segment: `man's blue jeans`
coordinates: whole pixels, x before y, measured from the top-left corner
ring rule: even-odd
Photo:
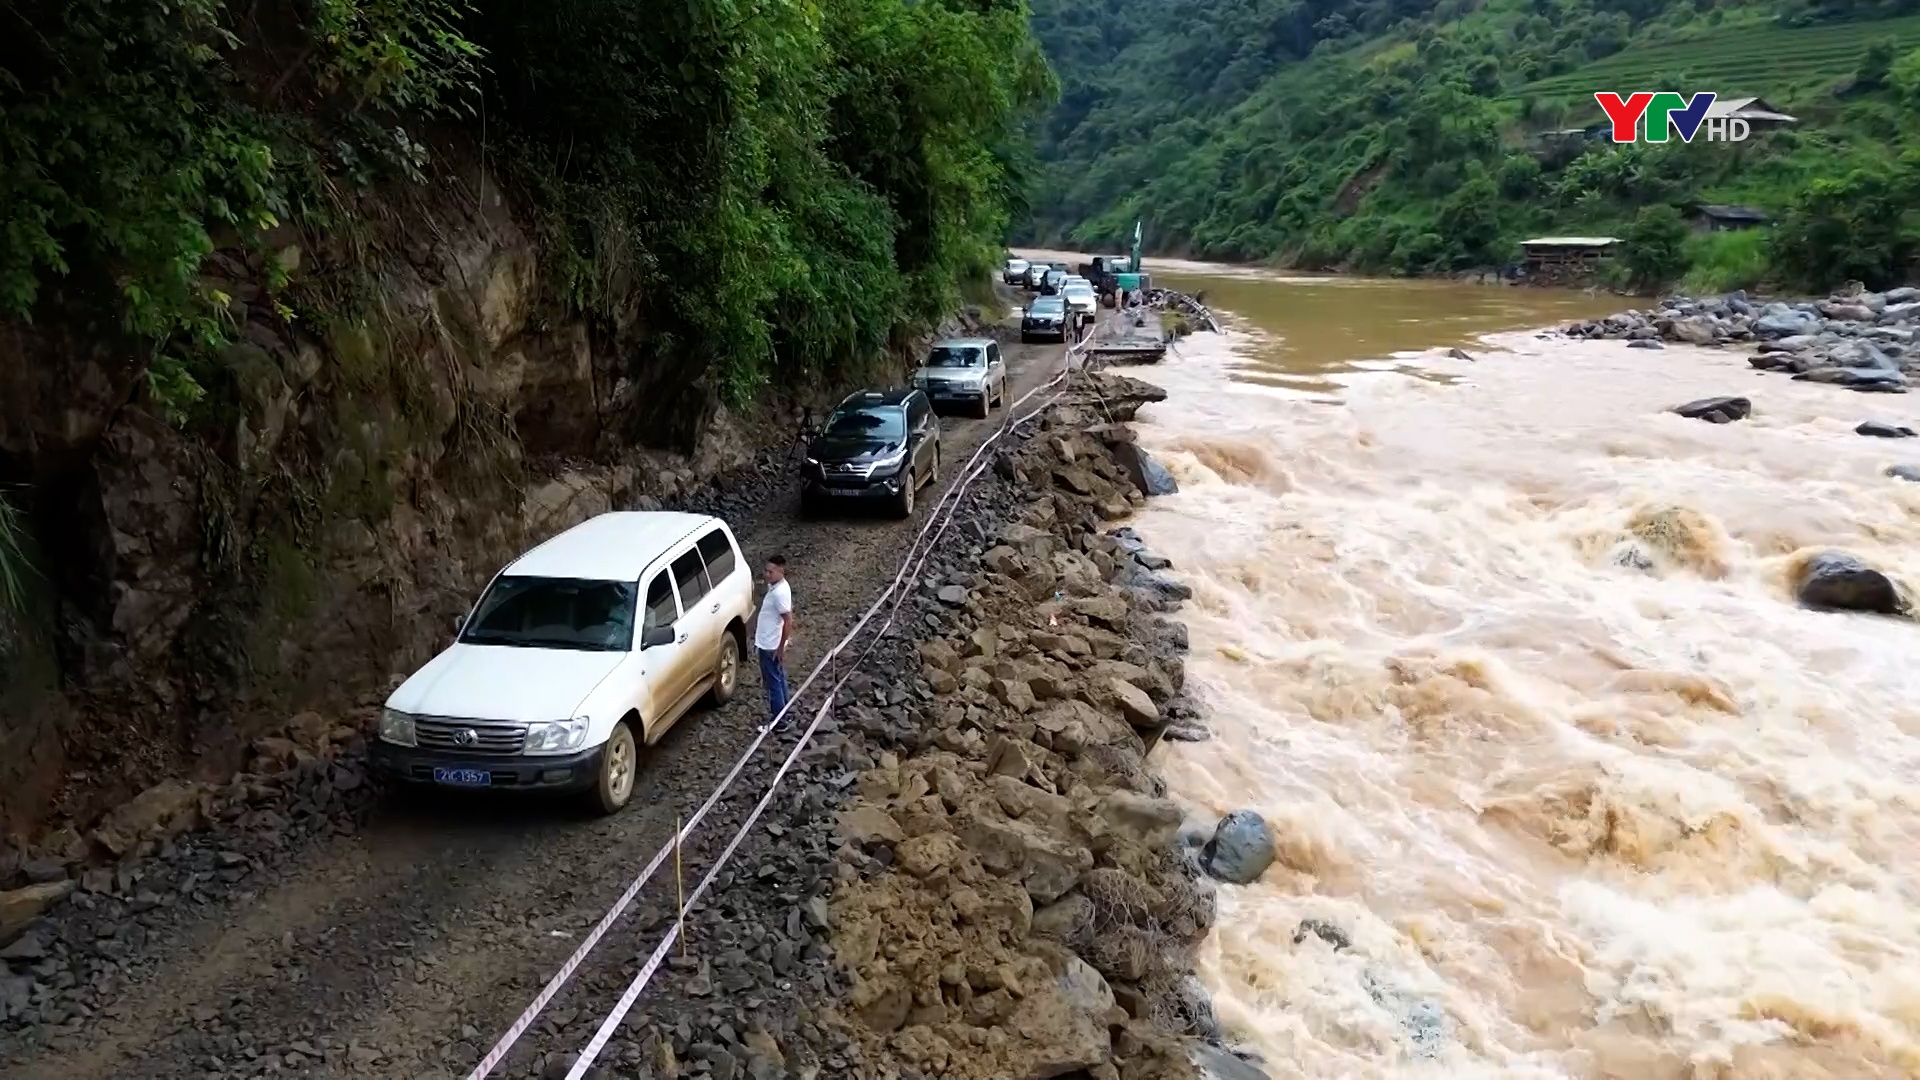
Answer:
[[[758,649],[759,668],[767,696],[770,710],[769,722],[778,719],[788,700],[788,689],[786,673],[776,650]]]

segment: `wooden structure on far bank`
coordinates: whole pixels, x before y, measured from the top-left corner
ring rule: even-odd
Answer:
[[[1570,269],[1585,270],[1612,256],[1622,242],[1618,237],[1544,237],[1527,240],[1521,243],[1525,258],[1525,267],[1530,272]]]

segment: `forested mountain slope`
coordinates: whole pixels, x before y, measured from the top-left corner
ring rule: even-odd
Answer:
[[[1426,274],[1509,263],[1525,235],[1608,233],[1639,238],[1629,270],[1644,279],[1672,278],[1691,268],[1698,284],[1752,284],[1763,277],[1806,288],[1856,277],[1879,283],[1903,275],[1914,248],[1915,159],[1906,152],[1920,145],[1920,6],[1911,0],[1715,4],[1708,0],[1368,0],[1106,0],[1093,6],[1038,0],[1034,23],[1061,82],[1061,99],[1039,134],[1044,177],[1034,190],[1030,240],[1111,245],[1142,216],[1152,248],[1207,257]],[[1602,121],[1594,91],[1672,90],[1761,97],[1799,119],[1786,131],[1758,133],[1745,142],[1624,146],[1540,137],[1543,132]],[[1677,210],[1695,202],[1753,204],[1775,217],[1773,229],[1687,238]]]

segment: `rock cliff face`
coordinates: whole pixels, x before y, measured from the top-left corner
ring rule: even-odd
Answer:
[[[83,814],[172,773],[228,773],[251,736],[294,710],[368,695],[439,647],[486,577],[525,546],[602,510],[643,506],[753,463],[757,446],[791,440],[791,403],[761,405],[750,419],[723,410],[700,358],[672,359],[630,314],[577,315],[556,300],[535,236],[496,182],[469,179],[347,209],[352,234],[275,236],[265,252],[221,251],[210,262],[237,332],[207,396],[221,405],[186,425],[169,422],[146,388],[151,346],[120,331],[110,286],[74,286],[46,301],[31,324],[0,324],[0,485],[27,519],[38,608],[27,632],[0,641],[0,841],[60,813]],[[291,281],[268,286],[284,267]]]

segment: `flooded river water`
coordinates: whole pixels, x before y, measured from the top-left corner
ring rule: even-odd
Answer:
[[[1232,333],[1190,337],[1146,376],[1172,395],[1143,414],[1141,437],[1178,477],[1181,493],[1152,503],[1137,527],[1192,586],[1190,682],[1210,717],[1212,741],[1168,746],[1158,756],[1173,792],[1201,818],[1253,806],[1275,826],[1280,859],[1258,884],[1221,889],[1220,919],[1200,963],[1224,1026],[1262,1054],[1275,1080],[1387,1077],[1856,1080],[1920,1076],[1920,626],[1796,608],[1785,575],[1796,551],[1828,545],[1858,553],[1912,587],[1920,583],[1920,488],[1882,475],[1920,450],[1851,433],[1862,418],[1920,425],[1920,395],[1871,397],[1756,373],[1735,353],[1542,338],[1536,328],[1625,306],[1611,297],[1452,285],[1291,279],[1155,267],[1156,277],[1229,312]],[[1751,396],[1753,419],[1717,427],[1666,412],[1676,403],[1721,393]]]

